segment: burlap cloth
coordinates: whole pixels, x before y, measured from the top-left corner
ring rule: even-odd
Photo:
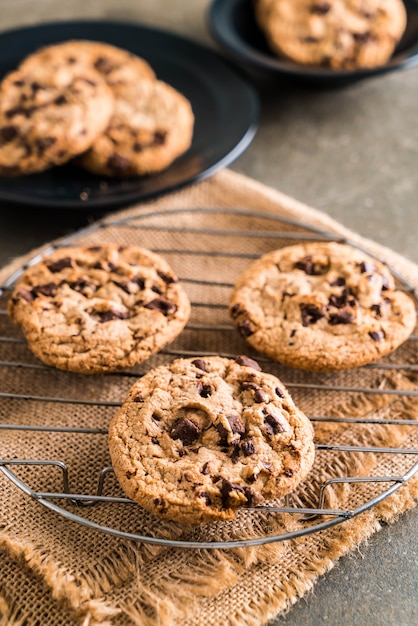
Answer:
[[[357,517],[321,532],[264,546],[215,550],[170,548],[119,539],[68,520],[31,499],[0,473],[0,614],[3,625],[67,624],[129,626],[133,625],[240,626],[264,624],[311,589],[316,579],[337,561],[379,529],[382,522],[393,522],[400,513],[416,505],[418,482],[416,475],[388,498]],[[139,373],[180,353],[251,354],[230,324],[225,307],[231,283],[253,256],[295,240],[272,238],[272,222],[261,214],[288,217],[348,238],[384,260],[418,288],[418,267],[395,253],[348,231],[328,217],[252,180],[225,170],[209,180],[119,213],[117,217],[150,215],[125,228],[104,228],[76,238],[84,243],[111,241],[144,245],[162,252],[183,280],[194,305],[190,325],[167,351],[135,369]],[[391,366],[416,361],[416,341],[410,341],[382,362],[392,367],[355,370],[334,374],[309,374],[263,361],[264,368],[279,375],[289,386],[296,403],[309,415],[360,418],[417,419],[417,397],[388,393],[395,389],[416,390],[416,373]],[[60,500],[59,505],[100,524],[130,532],[180,539],[219,540],[277,534],[316,523],[290,514],[242,513],[235,522],[209,525],[192,530],[177,524],[157,521],[133,504],[102,504],[80,509]],[[94,494],[100,470],[110,464],[105,435],[0,430],[0,458],[59,459],[67,463],[72,492]],[[120,375],[85,377],[49,369],[0,366],[3,393],[121,402],[134,379]],[[336,477],[403,475],[412,464],[411,455],[339,452],[318,449],[315,465],[307,480],[290,499],[290,504],[317,507],[319,486],[327,479]],[[116,407],[1,397],[0,420],[10,423],[101,428],[104,432]],[[316,443],[418,448],[418,432],[415,426],[316,422]],[[325,507],[354,509],[382,491],[382,484],[369,482],[356,485],[338,484],[326,489]],[[34,490],[62,491],[61,474],[56,468],[15,468],[15,472]],[[0,342],[0,361],[37,364],[23,342]],[[191,209],[202,207],[254,209],[261,218],[230,213],[176,212],[173,216],[158,217],[158,210]],[[344,387],[371,387],[389,390],[384,394],[316,388],[317,384]],[[0,317],[1,336],[21,337],[5,315]],[[105,495],[122,495],[111,472],[105,482]],[[0,272],[1,284],[25,260],[19,258]],[[307,232],[300,226],[280,223],[280,232]],[[242,237],[240,230],[260,230],[264,235],[256,238]],[[220,238],[213,229],[230,230]],[[218,251],[213,256],[200,253],[204,250]],[[176,232],[178,226],[186,227],[183,235]]]

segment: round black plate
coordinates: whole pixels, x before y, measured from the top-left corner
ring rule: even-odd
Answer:
[[[105,179],[86,172],[73,165],[67,165],[39,174],[8,179],[0,177],[0,200],[44,207],[93,209],[120,206],[168,192],[209,176],[232,162],[248,147],[256,131],[259,107],[256,93],[237,72],[216,53],[196,43],[171,33],[133,24],[98,21],[76,21],[51,23],[0,33],[1,58],[0,63],[0,77],[15,67],[23,57],[44,45],[72,39],[86,39],[102,41],[124,48],[146,59],[154,69],[158,77],[180,91],[190,100],[195,116],[194,136],[191,148],[163,172],[150,176],[126,180]]]
[[[284,59],[280,59],[271,52],[265,38],[255,21],[254,17],[252,0],[214,0],[208,12],[209,28],[213,37],[226,53],[234,60],[245,66],[268,72],[274,75],[332,86],[366,78],[368,77],[414,66],[418,64],[418,2],[414,0],[403,0],[407,10],[407,28],[393,56],[387,64],[376,68],[350,71],[346,70],[335,70],[328,68],[303,66]]]

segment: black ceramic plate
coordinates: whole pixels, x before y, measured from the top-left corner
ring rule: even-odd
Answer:
[[[41,46],[71,39],[86,39],[102,41],[127,49],[143,57],[151,64],[159,78],[169,83],[187,97],[191,102],[195,116],[194,136],[191,148],[165,171],[151,176],[125,180],[106,179],[87,173],[73,165],[67,165],[39,174],[9,179],[0,177],[0,200],[43,207],[104,209],[119,206],[168,192],[209,176],[232,162],[248,147],[255,133],[258,119],[258,99],[255,92],[235,70],[216,53],[196,43],[171,33],[139,25],[97,21],[79,21],[47,24],[0,33],[0,76],[11,70],[27,55]]]
[[[351,71],[341,71],[328,68],[303,66],[289,61],[280,59],[271,52],[261,31],[256,24],[253,13],[252,0],[214,0],[208,13],[209,27],[212,35],[229,57],[243,65],[258,69],[279,76],[332,86],[396,70],[408,68],[418,64],[418,0],[404,0],[407,11],[407,27],[403,37],[390,61],[385,65],[377,68]]]

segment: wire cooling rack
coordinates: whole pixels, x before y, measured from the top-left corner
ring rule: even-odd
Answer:
[[[227,315],[228,295],[235,278],[251,260],[272,249],[303,241],[336,241],[360,248],[344,238],[311,226],[270,213],[243,209],[197,208],[150,211],[121,218],[104,219],[48,248],[42,254],[46,256],[58,247],[87,244],[90,237],[100,235],[100,240],[140,244],[166,257],[191,295],[193,315],[180,339],[160,353],[161,358],[168,360],[178,357],[202,357],[216,354],[233,359],[238,353],[214,349],[215,341],[206,339],[220,331],[237,335]],[[160,545],[193,548],[224,548],[257,545],[281,541],[316,532],[344,522],[375,506],[397,490],[418,472],[418,449],[367,445],[337,445],[332,442],[316,445],[317,454],[325,450],[331,456],[347,453],[358,455],[398,455],[405,459],[401,475],[331,476],[315,487],[314,500],[307,505],[292,494],[279,503],[246,509],[245,516],[260,512],[289,514],[299,521],[296,530],[253,537],[218,541],[170,539],[148,533],[128,532],[122,528],[107,525],[90,519],[87,511],[100,506],[140,506],[121,494],[106,495],[106,486],[114,470],[108,466],[102,467],[95,481],[96,487],[85,494],[71,491],[72,468],[64,458],[17,458],[19,450],[15,450],[12,458],[0,459],[0,471],[29,497],[45,507],[76,523],[122,538]],[[341,384],[331,376],[312,378],[312,382],[301,381],[297,371],[282,367],[279,375],[294,397],[300,390],[311,390],[317,394],[342,393],[348,397],[352,394],[364,394],[368,397],[386,394],[401,397],[418,397],[417,389],[387,388],[376,383],[368,385],[366,371],[395,372],[413,376],[418,370],[417,362],[402,362],[402,349],[387,358],[355,370],[351,385]],[[0,337],[0,347],[11,343],[22,348],[19,360],[0,359],[0,368],[52,371],[48,367],[31,359],[24,340],[7,320],[7,300],[16,281],[27,267],[39,261],[41,255],[36,255],[11,275],[0,289],[0,311],[6,330]],[[0,402],[28,400],[43,404],[62,404],[98,407],[119,407],[123,401],[109,401],[104,397],[82,399],[49,394],[35,395],[24,388],[11,392],[0,387]],[[56,423],[35,425],[14,423],[12,409],[9,420],[0,424],[0,430],[21,431],[38,436],[42,433],[53,433],[107,437],[107,428],[61,426]],[[379,425],[417,428],[418,420],[397,418],[396,414],[382,417],[308,415],[312,422],[339,425]],[[347,485],[353,486],[373,483],[373,495],[361,501],[355,498],[342,509],[327,508],[327,492],[330,488]],[[61,489],[40,490],[33,487],[30,478],[39,468],[59,474]],[[196,276],[205,259],[219,260],[219,272],[203,279]],[[408,292],[418,301],[416,290],[391,267],[399,288]],[[264,370],[275,364],[242,345],[238,354],[246,353],[260,361]],[[181,339],[188,331],[202,334],[203,340],[195,346]],[[116,375],[134,379],[145,372],[129,370]],[[184,259],[188,259],[188,267],[196,265],[196,270],[183,274]],[[207,291],[213,291],[218,299],[204,297]],[[413,334],[406,343],[417,342],[418,335]],[[25,480],[19,474],[19,468],[26,468]],[[112,381],[112,375],[106,374],[106,380]],[[231,247],[231,240],[240,245]]]

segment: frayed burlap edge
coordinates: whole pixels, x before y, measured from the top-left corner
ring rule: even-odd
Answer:
[[[338,234],[361,246],[388,263],[413,284],[417,285],[418,269],[413,264],[390,250],[363,238],[343,227],[327,216],[259,183],[229,171],[224,171],[211,179],[179,192],[118,213],[118,218],[152,208],[174,209],[181,207],[228,207],[247,208],[279,214]],[[381,523],[393,523],[402,512],[414,507],[418,498],[418,479],[410,481],[389,498],[363,515],[321,534],[323,545],[321,553],[313,557],[302,577],[300,571],[289,573],[289,578],[280,590],[274,588],[258,595],[257,602],[242,608],[239,613],[229,619],[230,626],[259,626],[290,606],[311,588],[318,576],[331,569],[337,559],[351,551],[381,528]],[[109,603],[105,598],[91,597],[91,589],[80,587],[80,580],[74,581],[64,567],[61,571],[50,555],[41,554],[29,540],[26,545],[15,545],[3,529],[2,544],[14,555],[25,559],[26,563],[43,578],[51,589],[54,596],[69,605],[84,626],[125,624],[124,617],[144,626],[155,624],[155,619],[133,605],[130,609],[126,606],[121,614],[116,602]],[[226,553],[203,558],[200,571],[189,584],[196,591],[201,587],[203,596],[217,593],[221,596],[227,587],[232,591],[244,568],[251,571],[264,565],[270,548],[272,558],[281,548],[277,547],[259,549],[259,558],[245,558],[241,561]],[[148,589],[148,605],[158,605],[160,609],[158,624],[174,624],[173,620],[176,604],[171,601],[166,587],[161,595]],[[0,272],[1,283],[24,262],[25,258],[16,259]],[[184,620],[190,618],[190,612],[178,609],[178,618]],[[135,558],[132,552],[126,565],[130,572]],[[224,571],[215,581],[211,577],[212,573],[220,574],[223,566]],[[109,216],[105,221],[111,221],[114,216]],[[215,558],[212,569],[209,564]],[[187,625],[196,623],[192,619]],[[227,578],[229,585],[224,585]]]

